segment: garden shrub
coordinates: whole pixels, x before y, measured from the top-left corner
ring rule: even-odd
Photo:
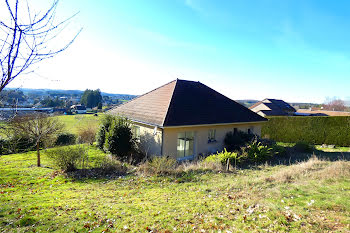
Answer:
[[[19,135],[14,135],[8,139],[0,138],[0,155],[11,154],[16,153],[20,153],[30,151],[35,149],[35,141],[30,138],[25,136]]]
[[[106,130],[104,126],[102,125],[101,125],[98,130],[96,135],[96,139],[97,147],[102,150],[104,149],[104,147],[106,136]]]
[[[99,148],[104,151],[104,147],[106,139],[106,133],[109,132],[111,126],[113,122],[114,120],[115,122],[115,117],[111,115],[107,114],[106,115],[105,114],[101,120],[101,123],[99,127],[98,131],[96,135],[96,140],[98,148]]]
[[[113,122],[110,128],[109,132],[106,133],[106,139],[104,148],[108,151],[114,155],[115,155],[124,160],[127,160],[129,156],[135,147],[135,141],[131,130],[129,121],[127,119],[117,117]]]
[[[256,140],[252,141],[254,142],[249,143],[246,147],[246,148],[248,159],[249,160],[253,162],[263,162],[269,159],[273,156],[272,148],[268,146],[263,145],[262,143]]]
[[[301,141],[315,145],[321,145],[323,144],[341,146],[350,146],[350,116],[334,116],[330,117],[324,116],[301,117],[269,117],[269,121],[263,124],[261,135],[280,142],[295,143]]]
[[[314,146],[302,141],[300,141],[296,143],[293,147],[297,152],[304,153],[312,153],[314,150]]]
[[[61,169],[66,172],[70,172],[76,170],[79,162],[81,159],[86,157],[86,151],[83,147],[77,146],[75,147],[59,147],[46,151],[47,156],[52,159],[55,164]]]
[[[251,141],[255,136],[256,135],[246,133],[241,131],[235,132],[229,131],[231,132],[226,133],[224,140],[224,145],[227,150],[230,151],[238,150],[239,149],[247,143]]]
[[[170,174],[174,172],[176,168],[177,164],[177,163],[176,159],[164,156],[154,156],[154,157],[139,166],[139,171],[140,171],[145,174],[152,175],[161,175]]]
[[[87,143],[91,145],[93,145],[94,141],[95,141],[96,133],[96,129],[91,127],[86,127],[84,128],[79,128],[78,131],[78,142],[81,143]]]
[[[221,162],[222,165],[226,165],[228,160],[230,161],[230,164],[234,164],[238,163],[240,158],[239,157],[237,153],[233,152],[228,152],[225,147],[223,152],[218,152],[215,154],[210,155],[207,157],[206,157],[204,161],[207,162]]]
[[[76,137],[77,139],[76,135],[71,133],[65,132],[66,133],[62,133],[58,135],[56,139],[55,144],[57,146],[72,145],[76,143]]]

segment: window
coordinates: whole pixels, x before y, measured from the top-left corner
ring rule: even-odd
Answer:
[[[216,142],[216,129],[209,129],[208,132],[208,143],[215,142]]]
[[[138,140],[140,140],[140,127],[138,126],[134,126],[136,125],[132,126],[132,131],[133,137],[137,139]]]
[[[253,134],[254,132],[254,127],[250,127],[249,129],[248,127],[248,134]]]
[[[178,133],[177,146],[177,158],[180,158],[194,155],[194,132],[181,132],[183,133]]]

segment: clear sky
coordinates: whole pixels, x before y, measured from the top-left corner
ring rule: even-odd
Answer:
[[[83,26],[83,30],[73,45],[66,51],[53,59],[42,62],[34,74],[20,77],[10,85],[34,88],[83,89],[100,89],[105,92],[116,93],[142,94],[177,78],[202,82],[232,99],[251,99],[278,98],[295,102],[322,102],[328,97],[350,98],[350,1],[308,0],[161,0],[61,0],[57,14],[62,17],[80,12],[71,23],[66,32],[62,35],[62,39],[68,38],[70,34]],[[30,0],[35,7],[43,7],[48,0]]]

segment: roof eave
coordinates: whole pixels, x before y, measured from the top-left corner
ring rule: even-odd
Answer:
[[[269,120],[267,119],[260,121],[242,122],[223,123],[221,123],[205,124],[187,125],[169,126],[162,126],[159,128],[177,128],[194,127],[213,126],[217,126],[232,125],[249,124],[256,124],[263,123]]]

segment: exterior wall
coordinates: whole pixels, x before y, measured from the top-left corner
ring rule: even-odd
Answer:
[[[189,127],[169,127],[164,128],[163,135],[163,156],[169,156],[176,157],[177,151],[177,141],[178,133],[188,131],[192,131],[195,133],[194,146],[194,152],[195,156],[201,154],[205,155],[217,152],[223,150],[224,146],[224,139],[227,132],[232,131],[236,128],[241,131],[247,132],[250,127],[252,133],[261,136],[261,127],[263,123],[251,123],[249,124],[239,124],[217,125],[212,125]],[[216,142],[208,142],[208,129],[216,129]]]
[[[155,127],[150,126],[134,122],[131,125],[140,127],[140,135],[139,146],[142,152],[149,156],[157,155],[160,156],[162,151],[161,146],[162,148],[162,129],[158,128],[155,131]]]
[[[270,108],[265,105],[265,104],[262,103],[260,104],[255,107],[249,110],[253,110],[252,111],[257,113],[262,110],[272,110]]]

